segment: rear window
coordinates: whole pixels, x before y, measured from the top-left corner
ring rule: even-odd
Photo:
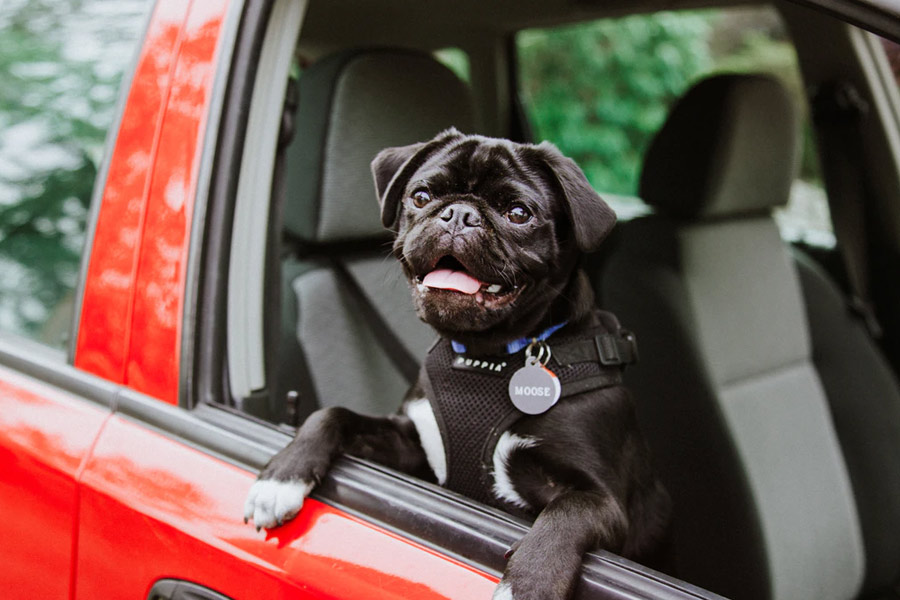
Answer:
[[[130,63],[150,4],[145,0],[62,0],[56,1],[6,0],[0,3],[0,202],[0,333],[25,336],[55,347],[66,347],[73,318],[74,296],[82,256],[89,205],[102,157],[106,135],[113,123],[122,75]]]
[[[833,247],[834,239],[808,117],[809,111],[793,45],[777,12],[768,6],[660,13],[601,20],[569,26],[522,31],[516,38],[519,66],[520,92],[535,138],[552,141],[580,164],[594,187],[606,195],[622,219],[648,212],[637,195],[642,158],[655,132],[661,127],[672,103],[696,81],[720,72],[766,72],[779,78],[792,95],[804,119],[802,165],[788,206],[775,215],[785,239]]]

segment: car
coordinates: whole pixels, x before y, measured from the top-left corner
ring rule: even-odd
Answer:
[[[889,598],[900,581],[900,385],[900,286],[900,90],[900,7],[884,0],[676,1],[523,0],[411,2],[407,0],[66,0],[50,3],[9,0],[0,6],[0,491],[0,588],[14,598],[489,598],[503,570],[506,552],[530,523],[389,468],[343,456],[294,519],[270,531],[243,522],[243,501],[259,470],[316,407],[337,405],[383,415],[395,409],[434,335],[417,320],[381,223],[367,165],[379,148],[426,140],[445,127],[526,141],[548,139],[577,161],[623,222],[606,249],[586,261],[601,302],[638,335],[642,362],[625,374],[638,399],[638,414],[674,503],[670,560],[656,570],[601,549],[586,556],[576,598],[711,599]],[[736,157],[742,178],[729,193],[751,197],[751,205],[709,214],[668,198],[707,189],[684,173],[717,173],[733,146],[708,145],[739,126],[754,150]],[[773,108],[752,98],[775,81],[785,100]],[[728,86],[687,109],[708,76]]]

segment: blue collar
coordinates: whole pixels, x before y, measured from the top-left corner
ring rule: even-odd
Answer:
[[[533,340],[544,341],[561,328],[567,324],[567,320],[556,325],[550,327],[537,336],[522,338],[509,342],[506,346],[506,350],[508,354],[515,354],[528,346]],[[452,349],[459,354],[466,354],[466,346],[463,344],[454,340],[451,340]]]

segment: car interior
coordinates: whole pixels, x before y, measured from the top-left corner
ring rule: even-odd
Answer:
[[[295,428],[315,408],[338,405],[369,414],[389,414],[397,408],[435,334],[417,319],[399,263],[390,256],[390,236],[382,227],[368,163],[381,148],[423,141],[451,126],[464,131],[539,143],[519,63],[522,35],[592,22],[703,9],[777,15],[795,51],[800,87],[753,66],[702,74],[677,94],[641,153],[635,191],[609,195],[622,221],[603,250],[584,259],[601,307],[611,311],[638,337],[641,360],[625,374],[658,469],[675,502],[669,574],[732,599],[809,599],[896,598],[900,587],[900,337],[898,267],[900,251],[900,97],[883,40],[814,9],[787,2],[772,5],[578,0],[421,3],[332,1],[310,2],[299,31],[290,31],[290,18],[274,18],[265,44],[281,47],[280,68],[256,78],[275,81],[277,108],[266,137],[249,131],[247,145],[270,154],[274,176],[260,184],[272,200],[263,217],[267,234],[255,242],[236,216],[231,259],[262,272],[257,304],[229,300],[229,320],[258,322],[258,332],[230,342],[262,363],[262,381],[253,384],[237,356],[229,354],[229,405],[262,420]],[[786,238],[784,208],[792,203],[803,161],[818,163],[823,213],[832,215],[825,235]],[[251,190],[240,203],[259,207],[259,190]],[[253,252],[237,252],[238,242],[257,244]]]

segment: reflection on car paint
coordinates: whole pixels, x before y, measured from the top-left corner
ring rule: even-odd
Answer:
[[[489,599],[496,579],[315,500],[309,500],[298,518],[283,527],[267,532],[245,525],[241,517],[244,494],[253,480],[252,474],[116,416],[106,426],[85,469],[81,532],[79,539],[79,597],[105,597],[114,589],[123,596],[143,593],[144,574],[165,573],[174,578],[196,579],[197,553],[204,555],[203,582],[214,589],[229,590],[235,597],[277,597],[290,589],[293,598],[366,598]],[[270,573],[276,577],[260,577],[260,571]]]
[[[4,367],[0,367],[0,496],[0,511],[4,516],[3,534],[0,546],[0,590],[15,590],[15,598],[68,598],[73,548],[72,537],[76,524],[78,495],[77,476],[95,438],[109,415],[108,411]]]
[[[129,101],[115,154],[96,232],[79,333],[76,365],[108,379],[172,403],[177,403],[181,318],[190,227],[200,153],[213,85],[220,30],[230,2],[224,0],[192,3],[188,12],[184,3],[167,0],[157,5]]]

